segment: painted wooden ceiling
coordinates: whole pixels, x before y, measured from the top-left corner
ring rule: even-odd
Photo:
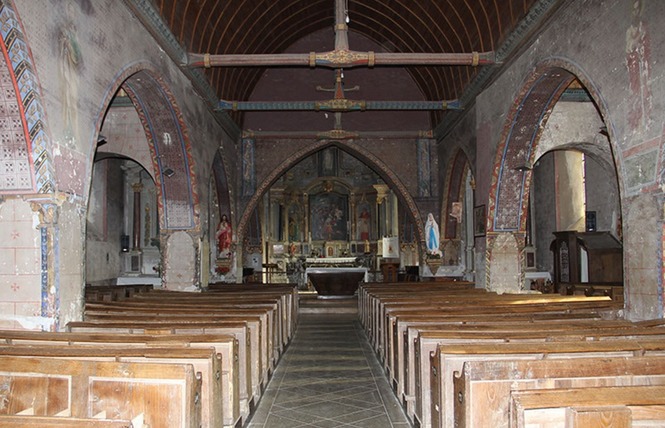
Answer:
[[[555,0],[409,0],[344,0],[349,18],[349,31],[359,33],[381,46],[386,52],[445,53],[497,52],[525,21],[525,17],[536,8],[548,9]],[[166,23],[179,43],[187,52],[218,54],[280,54],[295,42],[325,28],[333,27],[335,23],[335,0],[151,0],[155,9]],[[407,70],[418,86],[426,100],[460,99],[484,66],[409,66]],[[204,70],[206,78],[220,99],[246,101],[265,69],[258,67],[214,67]]]

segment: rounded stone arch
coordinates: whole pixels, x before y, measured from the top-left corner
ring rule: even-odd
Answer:
[[[425,235],[418,208],[405,185],[401,181],[390,169],[387,165],[376,156],[359,145],[351,142],[323,140],[314,143],[294,153],[277,168],[272,171],[257,188],[246,206],[238,224],[238,238],[243,237],[252,213],[258,205],[264,193],[289,169],[305,158],[328,147],[334,146],[356,157],[375,170],[380,177],[394,190],[399,200],[409,209],[405,210],[411,214],[413,222],[416,226],[418,239],[420,247],[424,249]]]
[[[16,137],[2,140],[7,142],[0,145],[9,149],[17,166],[13,176],[0,183],[0,193],[11,194],[47,194],[56,192],[55,169],[53,156],[50,150],[53,146],[49,132],[41,89],[34,62],[21,22],[11,2],[1,1],[0,6],[0,19],[3,23],[0,33],[0,48],[4,62],[1,73],[4,77],[2,91],[3,104],[7,106],[4,110],[2,116],[6,121],[6,131],[24,136],[21,141],[15,141]]]
[[[489,196],[487,213],[486,272],[486,285],[499,291],[504,288],[500,283],[504,281],[524,284],[524,273],[521,269],[524,255],[523,251],[531,176],[531,168],[534,164],[539,141],[553,107],[573,80],[578,79],[590,95],[607,127],[611,152],[616,153],[614,133],[609,117],[607,106],[592,80],[578,66],[563,58],[550,58],[538,64],[527,78],[518,93],[507,117],[497,148]],[[517,274],[508,278],[498,272],[509,272],[508,266],[517,266]],[[498,262],[503,265],[492,270],[493,262]],[[613,155],[615,169],[620,169]],[[622,193],[621,183],[619,179],[619,192]],[[515,254],[518,259],[513,261]]]

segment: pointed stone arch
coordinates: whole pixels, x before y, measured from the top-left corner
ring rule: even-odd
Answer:
[[[199,199],[194,160],[191,151],[191,145],[183,118],[173,96],[162,79],[149,70],[141,70],[131,75],[122,85],[137,110],[153,155],[153,165],[158,189],[160,209],[160,223],[163,230],[191,230],[200,228],[199,209]]]
[[[609,117],[605,103],[593,83],[580,68],[562,58],[553,58],[540,63],[528,77],[519,92],[506,120],[497,149],[489,194],[487,214],[486,262],[486,287],[498,291],[518,291],[524,288],[524,273],[522,269],[524,265],[524,243],[531,177],[531,167],[535,161],[536,149],[542,133],[553,107],[573,80],[578,79],[584,85],[598,108],[603,119],[608,126],[611,149],[615,153],[613,132],[606,118]],[[516,272],[514,266],[518,267]]]
[[[375,155],[365,149],[359,144],[353,142],[322,140],[314,143],[294,153],[270,173],[258,187],[246,205],[238,225],[238,237],[244,236],[250,217],[256,208],[263,195],[278,178],[299,162],[314,153],[329,147],[334,146],[356,157],[375,170],[380,177],[394,190],[398,198],[407,208],[408,212],[417,228],[417,235],[420,247],[424,249],[424,231],[418,208],[406,187],[395,173],[391,171],[389,167]]]
[[[49,150],[52,145],[47,124],[39,83],[30,49],[18,16],[10,1],[0,0],[0,20],[3,24],[0,30],[1,41],[0,46],[4,60],[4,65],[0,70],[2,85],[2,95],[4,107],[0,113],[0,118],[4,123],[3,128],[11,134],[11,138],[3,138],[0,145],[3,151],[11,154],[14,166],[12,170],[2,170],[0,181],[0,193],[23,194],[38,193],[43,194],[56,192],[55,171],[52,155]]]

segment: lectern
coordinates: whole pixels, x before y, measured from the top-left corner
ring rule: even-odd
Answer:
[[[622,244],[612,235],[608,232],[592,232],[560,231],[554,233],[555,238],[550,247],[554,258],[554,283],[559,284],[577,284],[582,283],[584,273],[588,283],[619,284],[623,283],[623,253]]]

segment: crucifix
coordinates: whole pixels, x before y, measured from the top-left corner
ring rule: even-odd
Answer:
[[[335,77],[335,84],[333,88],[325,88],[319,85],[316,88],[317,91],[328,92],[333,92],[334,96],[332,100],[334,100],[342,104],[347,101],[345,97],[345,92],[357,91],[361,88],[357,85],[347,89],[344,88],[344,84],[343,79],[344,78],[342,69],[337,69]],[[338,110],[334,111],[335,119],[334,130],[342,130],[342,112]]]
[[[398,65],[406,66],[411,65],[469,65],[473,66],[495,64],[495,58],[494,52],[448,53],[438,53],[364,52],[350,50],[348,39],[347,11],[345,0],[335,0],[335,47],[334,51],[287,54],[232,54],[188,53],[186,66],[196,67],[231,66],[235,67],[250,66],[294,66],[325,67],[338,69],[364,66],[368,67]]]

